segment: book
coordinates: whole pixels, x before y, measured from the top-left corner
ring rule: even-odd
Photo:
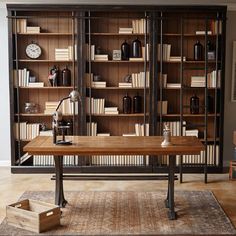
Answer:
[[[166,88],[181,88],[181,84],[179,83],[167,83],[166,86]]]
[[[44,82],[29,82],[28,85],[28,87],[44,87]]]
[[[96,54],[95,53],[94,58],[95,62],[97,60],[107,61],[108,59],[108,55],[106,54],[98,54],[100,55]]]
[[[196,31],[196,33],[195,31],[196,35],[205,35],[206,31]],[[212,35],[212,31],[207,31],[208,36],[209,35]]]
[[[134,58],[133,57],[129,58],[129,61],[143,61],[144,60],[143,57],[138,58]]]

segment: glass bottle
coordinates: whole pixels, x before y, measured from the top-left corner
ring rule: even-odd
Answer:
[[[142,51],[141,42],[137,37],[132,43],[132,57],[135,58],[141,58],[142,56]]]
[[[199,42],[201,41],[197,41],[194,45],[194,60],[199,61],[201,61],[203,58],[203,47],[201,43]]]
[[[121,56],[122,60],[129,60],[130,54],[130,46],[126,41],[126,39],[124,43],[122,43],[121,48]]]
[[[196,94],[190,98],[190,113],[193,114],[198,114],[199,112],[199,99],[196,95]]]
[[[126,114],[130,114],[131,112],[131,97],[126,94],[123,98],[123,113]]]
[[[62,72],[62,86],[71,86],[71,72],[68,68],[68,66],[65,66],[67,67],[63,69]]]
[[[133,113],[141,113],[142,111],[142,97],[137,94],[137,95],[133,97]]]

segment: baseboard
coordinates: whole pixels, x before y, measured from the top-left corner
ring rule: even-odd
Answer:
[[[8,160],[0,160],[0,167],[7,167],[5,166],[10,167],[11,166],[11,162]]]

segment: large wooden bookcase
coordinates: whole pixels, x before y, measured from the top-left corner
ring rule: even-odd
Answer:
[[[45,102],[50,101],[57,101],[66,96],[73,89],[78,89],[82,96],[82,101],[78,105],[78,113],[64,114],[64,118],[73,123],[73,133],[83,135],[137,135],[138,130],[149,135],[161,135],[164,123],[168,124],[172,130],[172,135],[186,135],[186,130],[197,130],[198,136],[206,146],[205,156],[184,156],[178,158],[177,167],[181,174],[181,182],[183,172],[204,172],[206,182],[208,172],[221,172],[223,165],[223,124],[225,41],[226,7],[220,6],[203,7],[147,6],[122,6],[48,5],[47,10],[41,5],[16,5],[8,4],[9,29],[10,75],[12,154],[12,172],[16,173],[29,172],[49,172],[54,168],[42,158],[42,165],[34,166],[34,156],[22,163],[18,160],[24,155],[22,148],[27,141],[15,137],[15,123],[44,123],[49,129],[52,121],[51,115],[44,114]],[[108,157],[67,157],[65,163],[67,172],[74,173],[153,173],[166,172],[167,157],[128,157]],[[113,60],[113,50],[120,50],[122,43],[126,41],[131,46],[133,41],[138,38],[142,45],[142,58],[138,60]],[[48,74],[54,64],[62,70],[67,64],[72,74],[72,84],[68,87],[51,87],[48,81]],[[30,71],[30,75],[36,76],[37,80],[44,82],[44,87],[34,88],[19,86],[19,75],[17,71],[25,68]],[[132,99],[138,94],[142,99],[142,106],[141,113],[123,114],[123,97],[128,94]],[[43,53],[38,60],[29,60],[25,54],[25,48],[32,40],[42,47]],[[55,59],[55,48],[66,48],[72,45],[72,59],[59,61]],[[26,20],[28,26],[40,26],[40,33],[19,32],[20,23],[22,19]],[[24,106],[25,102],[34,102],[38,104],[38,112],[33,114],[24,114]],[[190,113],[190,99],[194,94],[199,98],[199,114]],[[202,60],[194,60],[194,44],[199,40],[203,47]],[[118,113],[108,114],[104,113],[104,107],[117,107]],[[119,83],[126,82],[128,75],[132,80],[132,85],[128,87],[119,87]],[[95,85],[95,77],[107,83],[105,87]],[[106,54],[109,60],[101,58],[94,60],[94,54]],[[119,32],[120,28],[133,28],[133,32],[125,33]],[[193,76],[198,81],[200,76],[201,83],[196,86]],[[209,49],[208,40],[213,48]],[[93,111],[96,106],[100,111]]]

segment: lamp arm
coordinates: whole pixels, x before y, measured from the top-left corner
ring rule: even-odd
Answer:
[[[56,109],[56,112],[58,110],[63,101],[69,99],[71,97],[69,96],[67,97],[66,97],[60,100],[60,101]]]

